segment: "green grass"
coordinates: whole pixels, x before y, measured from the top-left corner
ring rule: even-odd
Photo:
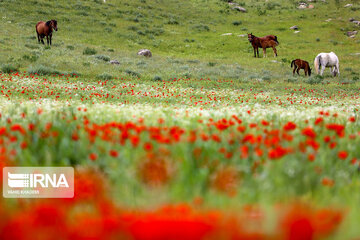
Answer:
[[[341,69],[348,67],[355,69],[353,74],[341,71],[343,80],[351,80],[355,74],[359,74],[356,65],[358,57],[350,54],[358,51],[358,38],[351,39],[343,35],[345,31],[357,27],[348,21],[348,17],[357,16],[355,12],[348,8],[338,7],[333,0],[328,3],[314,2],[315,9],[298,10],[294,1],[280,1],[264,4],[259,1],[243,1],[242,5],[247,9],[248,13],[241,13],[231,9],[225,1],[216,0],[204,1],[177,1],[171,0],[166,2],[150,1],[113,1],[105,3],[101,1],[80,1],[73,3],[65,1],[40,1],[36,4],[32,1],[21,2],[22,7],[18,9],[18,1],[0,1],[0,12],[4,17],[0,23],[0,40],[3,46],[0,56],[0,64],[8,64],[19,65],[20,70],[26,70],[31,66],[41,65],[49,67],[53,67],[62,72],[75,71],[89,77],[94,77],[105,72],[120,77],[127,76],[126,70],[137,72],[144,78],[152,79],[157,75],[165,79],[176,76],[198,78],[204,77],[234,79],[243,79],[251,75],[262,75],[262,71],[269,71],[270,80],[288,78],[291,72],[289,65],[292,59],[299,58],[312,62],[317,53],[333,51],[339,56]],[[277,35],[280,43],[278,48],[279,58],[273,58],[272,50],[268,49],[268,59],[254,59],[252,48],[246,38],[236,36],[250,32],[258,36],[270,34]],[[58,21],[59,32],[54,33],[52,49],[38,45],[34,28],[37,21],[51,19],[55,17]],[[122,62],[118,68],[104,62],[99,62],[90,55],[82,54],[87,49],[93,49],[98,55],[104,55]],[[155,57],[146,60],[135,55],[140,48],[149,48]],[[295,34],[288,28],[296,24],[300,27],[301,33]],[[216,63],[216,66],[207,66],[208,62]],[[229,36],[220,36],[224,33],[234,33]],[[195,60],[197,64],[188,63]],[[236,70],[238,65],[242,70]],[[324,21],[331,18],[330,22]]]

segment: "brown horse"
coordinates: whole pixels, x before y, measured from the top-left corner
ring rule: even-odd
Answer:
[[[311,69],[308,62],[300,59],[296,59],[291,62],[291,67],[293,67],[294,65],[293,74],[294,76],[295,72],[296,71],[299,76],[299,71],[300,69],[304,69],[305,75],[306,76],[311,76]]]
[[[272,35],[268,35],[264,37],[260,37],[260,38],[255,36],[252,33],[248,34],[248,39],[251,44],[252,44],[254,51],[254,57],[256,57],[256,51],[259,58],[259,52],[258,48],[260,47],[263,48],[263,57],[266,57],[266,48],[273,48],[274,54],[276,57],[277,55],[277,51],[275,47],[280,44],[279,43],[277,39],[277,36]]]
[[[40,44],[40,41],[44,44],[43,38],[46,36],[48,45],[52,43],[52,36],[53,28],[56,32],[58,30],[57,25],[57,21],[55,20],[51,20],[46,22],[41,21],[36,24],[36,29],[38,41]]]

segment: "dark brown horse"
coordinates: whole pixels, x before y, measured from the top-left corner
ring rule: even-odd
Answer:
[[[258,48],[260,47],[263,48],[263,57],[266,57],[266,48],[273,48],[274,54],[276,57],[277,55],[277,51],[275,47],[280,44],[279,43],[277,39],[277,36],[272,35],[268,35],[264,37],[256,37],[252,33],[248,34],[248,39],[251,44],[252,44],[254,51],[254,57],[256,57],[256,52],[258,57],[259,57],[259,52]]]
[[[311,76],[311,69],[308,62],[300,59],[296,59],[291,62],[291,67],[293,67],[294,65],[293,74],[294,76],[295,72],[296,71],[299,76],[299,71],[300,69],[304,69],[305,75],[306,76]]]
[[[46,36],[48,45],[52,43],[52,34],[53,30],[57,31],[58,30],[57,25],[57,21],[55,20],[51,20],[46,22],[41,21],[36,24],[36,29],[38,41],[40,44],[40,41],[44,44],[43,38]]]

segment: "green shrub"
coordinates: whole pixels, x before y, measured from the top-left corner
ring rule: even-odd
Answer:
[[[194,25],[192,28],[197,31],[200,32],[206,31],[210,31],[210,29],[207,25],[201,24],[197,24],[199,25]]]
[[[78,77],[82,75],[82,74],[76,71],[72,71],[69,73],[67,74],[71,77],[74,77],[78,76]]]
[[[106,62],[110,61],[110,57],[105,55],[96,55],[95,58],[101,60],[105,61]]]
[[[317,84],[321,83],[324,79],[324,77],[320,75],[315,75],[315,76],[308,78],[309,79],[304,82],[309,84],[313,85],[311,84]]]
[[[92,48],[87,47],[83,50],[83,54],[86,55],[94,55],[98,52],[96,50]]]
[[[63,73],[57,70],[50,67],[49,67],[42,65],[39,65],[35,66],[30,66],[28,69],[28,73],[31,74],[44,75],[59,74],[57,75],[63,74]]]
[[[154,76],[153,80],[156,81],[162,81],[162,78],[159,76]]]
[[[113,79],[113,76],[110,74],[106,73],[102,73],[102,74],[97,75],[97,79],[104,80],[109,80]]]
[[[242,24],[242,21],[234,21],[232,24],[236,26],[238,26]]]
[[[10,64],[5,64],[1,66],[1,70],[3,73],[7,73],[16,72],[18,71],[18,68]]]
[[[173,25],[177,25],[180,23],[175,19],[172,18],[168,20],[167,24]]]
[[[25,60],[32,62],[35,62],[39,57],[39,56],[33,53],[31,54],[24,54],[22,58]]]
[[[69,45],[65,47],[70,50],[74,50],[75,48],[73,47],[75,46]]]
[[[140,78],[138,77],[142,76],[138,73],[134,71],[128,69],[124,71],[126,72],[125,73],[132,76]]]

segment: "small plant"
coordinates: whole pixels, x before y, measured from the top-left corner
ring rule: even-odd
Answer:
[[[210,29],[207,25],[201,24],[197,24],[199,25],[195,25],[194,24],[193,29],[199,32],[210,31]]]
[[[259,7],[258,6],[257,11],[258,16],[261,16],[266,15],[266,10],[265,9],[263,10]]]
[[[103,29],[105,30],[103,31],[109,32],[107,33],[111,33],[113,31],[112,28],[108,27],[107,27]]]
[[[261,78],[263,79],[261,80],[266,81],[270,81],[271,79],[272,78],[268,76],[265,76]]]
[[[297,78],[293,77],[290,78],[289,79],[288,77],[287,82],[292,83],[296,82],[299,80]]]
[[[96,55],[95,58],[101,60],[105,61],[106,62],[110,61],[110,57],[105,55]]]
[[[28,73],[33,75],[37,74],[38,75],[43,75],[60,74],[58,75],[62,74],[61,72],[57,70],[50,67],[49,67],[42,65],[39,65],[35,66],[30,66],[28,69]]]
[[[97,75],[97,77],[95,78],[102,80],[109,80],[113,79],[113,76],[110,74],[104,72],[104,73]]]
[[[74,50],[75,48],[73,47],[75,46],[69,45],[65,47],[70,50]]]
[[[136,26],[129,26],[127,29],[131,31],[137,31],[138,29],[138,27]]]
[[[96,50],[92,48],[86,47],[83,52],[84,55],[94,55],[98,52]]]
[[[162,78],[159,76],[154,76],[153,80],[156,81],[162,81]]]
[[[266,5],[266,9],[269,10],[274,10],[276,7],[281,6],[279,3],[268,2]]]
[[[140,74],[134,71],[128,69],[124,71],[126,72],[125,73],[132,76],[137,77],[139,78],[140,76]]]
[[[27,55],[29,54],[24,54],[22,58],[25,60],[32,62],[35,62],[39,57],[39,56],[35,54],[31,54]]]
[[[18,68],[10,64],[5,64],[1,66],[1,71],[4,73],[8,73],[17,72],[18,70]]]
[[[317,84],[321,83],[324,79],[324,77],[320,75],[316,75],[316,76],[308,78],[308,80],[304,81],[307,83],[313,85],[313,84]]]
[[[216,65],[217,64],[213,62],[209,62],[208,65],[208,66],[212,67]]]
[[[167,24],[173,25],[177,25],[180,23],[175,19],[172,18],[168,20]]]
[[[236,26],[242,25],[242,21],[236,21],[232,22],[233,25]]]

